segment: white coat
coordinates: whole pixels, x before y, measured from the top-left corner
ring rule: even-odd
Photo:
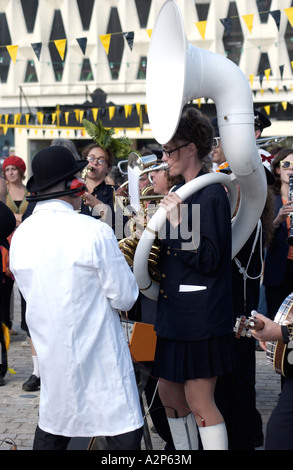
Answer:
[[[138,289],[135,279],[120,250],[112,229],[106,224],[91,217],[76,213],[71,205],[61,200],[38,202],[32,215],[22,223],[14,234],[10,254],[11,269],[15,277],[17,284],[27,303],[26,319],[39,361],[41,380],[39,419],[39,428],[52,434],[74,437],[123,434],[141,427],[143,422],[132,361],[117,309],[126,311],[131,308],[138,296]]]

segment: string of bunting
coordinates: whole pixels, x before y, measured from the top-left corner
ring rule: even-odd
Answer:
[[[134,31],[129,31],[127,32],[111,33],[98,36],[101,42],[107,55],[108,55],[112,37],[118,35],[123,35],[131,51],[133,49],[135,33]],[[50,43],[54,43],[61,59],[64,60],[66,47],[68,40],[66,39],[57,39],[48,42]],[[14,65],[16,62],[19,45],[2,45],[0,48],[6,48]],[[220,19],[220,21],[224,27],[226,34],[230,37],[232,21],[240,18],[237,16]],[[275,10],[273,11],[264,11],[259,14],[270,14],[273,18],[279,31],[280,26],[281,16],[282,10]],[[251,35],[253,31],[254,13],[241,16]],[[207,25],[208,21],[207,20],[203,21],[194,22],[202,39],[205,40]],[[30,43],[38,60],[40,59],[43,44],[41,41],[36,43]],[[85,55],[87,46],[87,37],[81,37],[76,39],[84,55]],[[293,29],[293,7],[290,7],[283,10],[286,15],[291,26]],[[147,34],[151,39],[152,29],[146,29]]]

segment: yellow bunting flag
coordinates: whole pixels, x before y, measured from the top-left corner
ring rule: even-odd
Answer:
[[[268,70],[267,68],[264,72],[267,80],[268,82],[270,75],[271,71],[270,67]]]
[[[250,15],[243,15],[242,17],[246,25],[250,32],[251,34],[252,32],[254,16],[253,14],[248,14]]]
[[[249,76],[251,88],[253,88],[254,76],[255,75],[251,75]]]
[[[290,23],[291,27],[293,27],[293,7],[285,9],[285,12]]]
[[[111,38],[111,34],[107,34],[105,35],[101,35],[99,36],[106,53],[108,56],[110,44]]]
[[[41,112],[37,112],[37,119],[40,125],[41,125],[43,124],[44,114]]]
[[[136,107],[137,113],[140,117],[141,109],[141,104],[140,103],[136,103]]]
[[[58,113],[52,113],[52,124],[54,124],[56,120],[57,114]]]
[[[207,21],[202,21],[195,23],[201,36],[204,41],[205,39],[206,29],[207,25]]]
[[[22,113],[18,113],[14,115],[14,125],[18,124],[20,122],[21,114]]]
[[[79,109],[75,109],[74,112],[75,113],[75,117],[76,121],[79,121],[80,117],[80,110]]]
[[[97,108],[92,108],[92,113],[94,121],[95,123],[97,120],[97,118],[99,109]]]
[[[60,56],[63,62],[63,60],[64,60],[66,44],[66,39],[61,39],[59,40],[54,40],[54,43]]]
[[[146,29],[146,33],[148,34],[149,39],[151,39],[152,33],[153,30],[151,29]]]
[[[29,124],[30,114],[26,114],[25,116],[26,124],[27,126]]]
[[[66,125],[68,125],[69,113],[70,112],[65,112],[65,117]]]
[[[84,110],[80,110],[80,124],[82,122],[84,113]]]
[[[7,46],[6,47],[8,52],[11,58],[11,59],[14,63],[14,64],[16,63],[16,59],[18,50],[18,45],[9,45]]]
[[[115,110],[115,106],[111,106],[110,108],[109,106],[109,119],[112,120],[113,116],[114,118]]]
[[[285,112],[287,109],[288,102],[282,102],[282,106]]]
[[[126,118],[131,115],[132,107],[132,105],[124,105],[125,116]]]
[[[270,111],[271,107],[272,106],[268,105],[264,107],[265,110],[267,115],[269,116],[270,115]]]

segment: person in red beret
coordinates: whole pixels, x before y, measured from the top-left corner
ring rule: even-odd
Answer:
[[[5,180],[7,188],[6,195],[6,204],[14,214],[16,221],[16,227],[18,227],[22,221],[22,217],[28,205],[26,198],[28,194],[26,187],[23,181],[25,178],[26,164],[22,158],[13,155],[6,158],[3,164],[3,176]],[[3,319],[5,324],[10,331],[10,334],[14,334],[11,318],[10,303],[14,282],[13,276],[9,268],[9,252],[4,247],[2,250],[3,272],[4,283],[3,284]],[[12,233],[9,238],[9,242],[11,241]]]

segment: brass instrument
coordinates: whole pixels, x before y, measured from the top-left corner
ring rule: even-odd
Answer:
[[[287,239],[287,241],[288,245],[293,246],[293,212],[291,212],[290,215],[290,226],[289,235]],[[289,177],[289,188],[288,197],[288,201],[293,202],[293,176],[292,173]]]
[[[120,186],[115,196],[115,210],[120,206],[124,214],[129,218],[130,234],[129,236],[119,241],[119,246],[129,266],[132,267],[136,248],[140,239],[137,236],[137,230],[143,232],[147,224],[148,219],[154,214],[160,201],[165,196],[153,194],[153,187],[150,180],[149,185],[142,189],[140,197],[140,209],[138,213],[134,212],[130,205],[130,201],[128,193],[128,180]],[[164,169],[167,170],[168,164],[164,163],[155,166],[158,161],[156,155],[141,156],[132,151],[128,160],[119,162],[118,167],[121,173],[125,174],[123,167],[125,163],[132,168],[137,167],[140,171],[140,176],[147,173]],[[149,255],[148,264],[149,274],[153,281],[159,283],[161,276],[157,267],[158,263],[158,258],[160,251],[160,242],[156,238]]]
[[[282,142],[287,139],[287,136],[283,135],[279,135],[281,136],[276,136],[266,137],[260,138],[256,140],[257,147],[260,148],[268,147],[269,146],[278,144]]]

